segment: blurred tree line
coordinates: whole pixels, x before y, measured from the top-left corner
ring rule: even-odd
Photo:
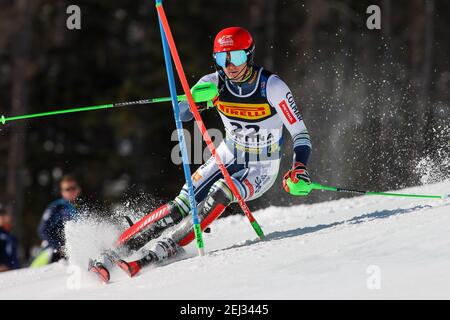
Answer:
[[[220,0],[165,0],[165,6],[185,69],[192,84],[203,75],[213,71],[211,54],[213,37],[222,28],[235,25],[243,26],[253,32],[256,43],[256,63],[280,75],[290,85],[311,134],[313,146],[310,168],[313,179],[324,183],[380,190],[394,189],[418,184],[424,169],[417,166],[419,159],[448,156],[450,111],[449,102],[450,68],[449,62],[450,2],[443,0],[378,1],[322,0]],[[153,1],[104,0],[0,0],[0,114],[5,116],[153,97],[169,96],[156,14]],[[47,203],[57,196],[57,180],[63,173],[74,172],[81,178],[84,192],[96,205],[106,208],[143,194],[157,201],[164,201],[175,196],[184,181],[181,166],[171,163],[171,151],[177,142],[170,140],[175,127],[171,109],[168,103],[74,114],[18,122],[0,127],[0,198],[9,203],[16,218],[16,230],[25,249],[37,242],[36,226]],[[339,195],[317,193],[306,199],[291,197],[281,190],[281,173],[277,183],[265,197],[250,203],[252,209],[275,205],[281,206],[335,199]],[[73,4],[80,6],[82,14],[82,30],[66,29],[67,7]],[[381,30],[370,30],[366,28],[367,8],[371,3],[381,6]],[[222,128],[216,112],[204,112],[204,119],[208,128]],[[291,146],[287,138],[282,173],[291,164]],[[195,124],[190,123],[185,127],[192,132]]]

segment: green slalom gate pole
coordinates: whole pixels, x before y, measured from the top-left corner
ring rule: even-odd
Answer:
[[[325,186],[318,183],[313,182],[309,184],[302,180],[297,183],[292,182],[290,178],[287,180],[287,184],[290,190],[290,194],[297,196],[307,196],[311,191],[316,190],[321,190],[338,192],[353,193],[365,195],[373,195],[384,196],[401,197],[420,198],[437,199],[445,199],[450,197],[450,195],[425,195],[411,194],[393,193],[381,192],[367,191],[352,189],[336,187]]]
[[[171,97],[163,97],[161,98],[145,99],[141,100],[100,105],[74,108],[38,113],[6,117],[3,114],[0,118],[0,122],[4,125],[9,122],[20,120],[58,115],[72,113],[89,111],[121,107],[140,105],[145,105],[166,102],[171,102]],[[218,90],[216,84],[207,82],[205,83],[198,84],[191,89],[192,95],[197,103],[204,102],[211,103],[211,100],[218,95]],[[186,101],[187,99],[185,95],[177,96],[178,101]]]

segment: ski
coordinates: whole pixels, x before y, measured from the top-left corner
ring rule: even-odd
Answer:
[[[99,262],[94,262],[92,259],[89,264],[88,270],[89,272],[94,274],[104,283],[108,283],[110,280],[110,273],[108,269],[101,263]]]
[[[117,248],[122,245],[139,233],[144,229],[152,225],[152,224],[168,215],[170,212],[168,205],[167,204],[145,216],[137,222],[124,231],[115,244]]]
[[[119,259],[119,253],[115,250],[105,250],[95,259],[90,259],[88,266],[88,271],[94,274],[104,283],[108,283],[110,280],[110,268],[116,264]]]
[[[116,265],[129,274],[134,274],[140,270],[135,271],[136,267],[134,264],[129,267],[125,265],[126,262],[120,259],[118,253],[125,243],[129,243],[136,239],[135,236],[142,232],[144,229],[148,229],[155,223],[170,213],[167,204],[146,215],[146,216],[134,224],[129,216],[124,216],[130,226],[130,227],[124,231],[116,242],[114,249],[105,251],[96,259],[91,259],[88,266],[88,271],[94,273],[105,283],[109,282],[110,277],[108,267],[111,266]],[[107,267],[105,262],[108,262]]]
[[[109,273],[105,276],[105,268],[107,271],[106,263],[109,266],[116,266],[123,270],[129,277],[133,277],[139,273],[142,268],[152,265],[157,265],[164,260],[179,254],[185,253],[184,249],[178,246],[170,239],[166,239],[158,242],[156,249],[146,251],[144,256],[137,260],[127,262],[125,260],[118,258],[116,253],[107,252],[92,264],[99,267],[98,269],[94,268],[91,270],[94,272],[105,282],[109,282]]]
[[[141,267],[138,261],[135,261],[127,262],[123,260],[118,260],[116,263],[116,265],[131,277],[134,277],[141,269]]]
[[[98,277],[100,281],[106,284],[109,283],[111,278],[110,271],[102,262],[91,260],[89,263],[88,271]],[[121,259],[119,259],[112,262],[111,266],[117,266],[122,270],[130,277],[134,276],[142,269],[138,261],[127,262]]]

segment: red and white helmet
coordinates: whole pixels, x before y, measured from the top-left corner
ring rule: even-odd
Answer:
[[[213,55],[217,53],[224,52],[243,50],[247,53],[247,63],[252,66],[253,62],[254,52],[255,47],[253,38],[249,32],[245,29],[241,27],[230,27],[222,30],[216,35],[214,42]]]
[[[239,27],[230,27],[220,31],[216,36],[214,42],[214,46],[213,53],[222,52],[240,50],[246,50],[250,49],[254,46],[254,42],[252,37],[250,33],[246,29]]]

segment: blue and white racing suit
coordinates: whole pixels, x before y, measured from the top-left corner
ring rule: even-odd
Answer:
[[[239,84],[221,78],[217,72],[203,76],[198,82],[211,82],[216,84],[219,90],[219,96],[215,104],[225,128],[226,138],[216,150],[229,172],[241,195],[246,200],[253,200],[264,194],[273,184],[277,177],[280,165],[281,149],[283,142],[283,125],[287,128],[293,139],[294,160],[307,164],[311,149],[311,144],[309,134],[302,117],[289,88],[278,76],[260,67],[254,67],[253,73],[249,80]],[[215,182],[223,177],[213,157],[210,157],[192,176],[195,195],[197,203],[202,202]],[[183,210],[186,215],[189,211],[188,190],[185,184],[175,201]],[[180,103],[182,121],[191,121],[193,116],[187,103]]]

